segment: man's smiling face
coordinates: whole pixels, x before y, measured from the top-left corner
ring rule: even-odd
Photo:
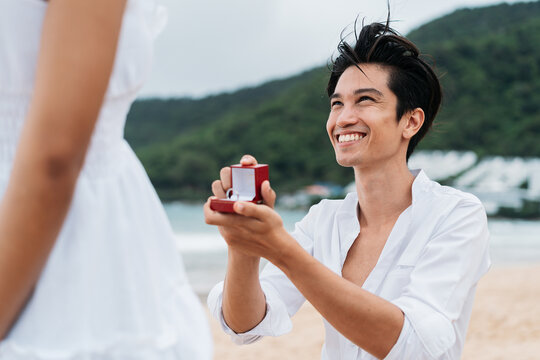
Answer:
[[[336,160],[340,165],[350,167],[358,166],[363,167],[393,160],[405,159],[405,155],[408,139],[403,138],[403,121],[398,122],[396,118],[397,98],[388,87],[389,70],[376,64],[360,64],[361,71],[355,66],[351,66],[344,71],[337,83],[335,90],[330,99],[331,108],[327,124],[327,131],[336,153]]]

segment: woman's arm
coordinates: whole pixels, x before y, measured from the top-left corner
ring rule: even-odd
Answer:
[[[112,69],[126,0],[50,0],[44,20],[40,53],[38,61],[34,94],[20,139],[10,180],[0,206],[0,305],[0,339],[4,338],[32,290],[64,221],[100,108],[105,94]]]

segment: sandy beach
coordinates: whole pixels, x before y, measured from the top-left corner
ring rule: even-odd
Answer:
[[[500,359],[529,360],[540,360],[540,264],[492,268],[479,284],[462,360],[496,360]],[[305,304],[293,318],[293,332],[278,338],[265,338],[257,343],[245,346],[238,346],[232,343],[227,335],[222,332],[218,323],[214,319],[210,320],[215,343],[215,360],[269,360],[278,359],[311,360],[320,358],[320,350],[325,337],[321,317],[310,304]]]

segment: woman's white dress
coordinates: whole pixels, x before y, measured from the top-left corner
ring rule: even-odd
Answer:
[[[164,13],[149,0],[129,0],[125,12],[114,69],[83,169],[78,180],[71,207],[60,234],[31,298],[12,330],[0,345],[0,359],[17,360],[21,359],[44,360],[136,359],[153,360],[181,359],[194,360],[211,358],[211,339],[204,311],[189,284],[165,213],[143,168],[123,137],[125,119],[129,109],[150,70],[153,39],[164,23]],[[41,0],[0,0],[0,200],[5,192],[19,136],[31,99],[43,20],[48,4]]]

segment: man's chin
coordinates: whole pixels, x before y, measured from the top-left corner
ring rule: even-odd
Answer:
[[[337,157],[336,156],[336,160],[339,165],[343,167],[352,167],[358,164],[359,163],[358,159],[343,158]]]

